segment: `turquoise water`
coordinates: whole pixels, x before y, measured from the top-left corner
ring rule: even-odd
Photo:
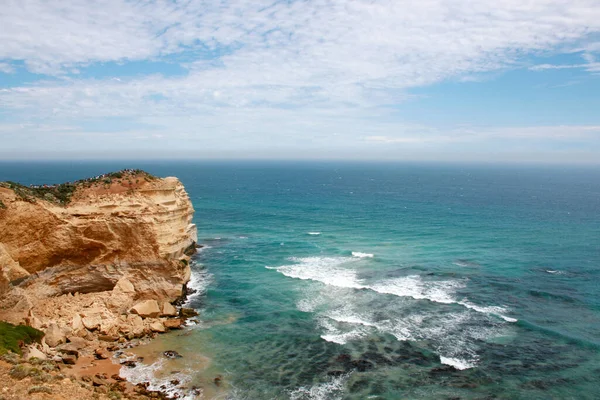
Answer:
[[[125,167],[143,168],[160,176],[175,175],[183,181],[195,207],[202,251],[195,257],[193,285],[199,289],[189,303],[201,311],[200,323],[183,334],[167,335],[157,341],[185,355],[176,366],[187,378],[226,399],[445,399],[595,399],[600,398],[600,169],[582,168],[457,165],[306,163],[112,163],[0,164],[0,180],[16,180],[26,184],[61,182]],[[222,391],[208,387],[219,373],[223,376]],[[162,369],[175,368],[163,362]]]

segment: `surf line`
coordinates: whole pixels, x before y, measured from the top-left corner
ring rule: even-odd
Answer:
[[[496,316],[507,322],[514,323],[518,321],[517,319],[504,315],[505,310],[503,307],[495,306],[484,307],[473,304],[464,299],[460,301],[449,297],[437,299],[423,292],[417,293],[400,293],[395,290],[385,290],[386,284],[372,285],[364,285],[353,276],[353,271],[339,270],[345,273],[340,282],[334,278],[335,272],[326,276],[319,278],[306,273],[302,274],[300,270],[293,269],[296,267],[302,267],[303,263],[276,267],[265,266],[266,269],[275,270],[284,275],[295,279],[316,281],[331,286],[361,290],[370,290],[382,294],[393,295],[399,297],[409,297],[418,300],[427,300],[433,302],[445,304],[457,304],[479,313]],[[417,275],[412,277],[413,279],[421,277]],[[421,290],[424,288],[417,288]]]

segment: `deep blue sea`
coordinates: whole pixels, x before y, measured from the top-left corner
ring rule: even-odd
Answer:
[[[159,176],[177,176],[184,184],[194,204],[202,249],[195,258],[193,286],[198,289],[188,303],[200,311],[199,322],[183,331],[162,336],[143,350],[148,364],[127,373],[132,380],[153,377],[157,386],[178,378],[187,389],[196,384],[204,393],[204,398],[263,399],[600,399],[600,168],[591,167],[329,163],[222,162],[109,162],[0,163],[0,179],[31,183],[57,183],[124,168],[141,168]],[[164,348],[181,352],[183,359],[166,361],[159,355]]]

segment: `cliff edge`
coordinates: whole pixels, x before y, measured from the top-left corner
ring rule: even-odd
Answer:
[[[14,323],[26,323],[46,332],[46,344],[53,348],[76,336],[93,342],[99,334],[132,339],[153,332],[164,332],[167,326],[177,327],[178,322],[167,323],[167,317],[177,317],[177,310],[171,305],[184,295],[190,276],[189,258],[196,248],[197,232],[192,220],[194,209],[184,187],[176,177],[156,178],[140,170],[126,170],[75,182],[49,186],[24,186],[11,182],[0,182],[0,318]]]

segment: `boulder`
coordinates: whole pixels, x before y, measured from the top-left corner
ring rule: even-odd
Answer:
[[[70,345],[74,346],[79,350],[84,348],[88,345],[88,341],[80,337],[76,336],[68,336],[67,339]]]
[[[95,348],[94,354],[96,359],[106,359],[110,358],[110,354],[106,349],[102,348],[97,348],[96,350]]]
[[[159,320],[155,320],[150,323],[149,327],[153,332],[162,333],[166,332],[166,329],[163,323]]]
[[[183,327],[184,323],[185,322],[181,319],[177,318],[178,319],[169,319],[164,321],[163,323],[166,328],[171,329],[180,329]]]
[[[24,356],[25,359],[28,360],[32,358],[36,358],[42,360],[46,360],[47,358],[46,354],[45,354],[36,348],[34,347],[29,347]]]
[[[144,318],[155,318],[159,316],[161,311],[160,311],[158,303],[156,300],[146,300],[141,302],[140,302],[135,305],[131,308],[131,312],[140,316]]]
[[[167,302],[163,302],[165,303],[162,303],[161,311],[161,316],[166,317],[173,317],[178,315],[178,311],[177,310],[174,306]]]
[[[179,315],[184,318],[190,318],[196,316],[198,316],[198,312],[195,310],[191,308],[186,308],[182,307],[180,310]]]
[[[127,278],[123,277],[123,278],[119,279],[113,289],[113,293],[120,294],[120,293],[127,294],[131,294],[131,295],[135,294],[135,288],[133,285]]]
[[[99,330],[101,334],[108,335],[113,334],[111,333],[116,333],[116,325],[119,321],[115,318],[111,318],[103,320],[102,319],[101,324]]]
[[[98,306],[94,304],[96,306],[91,308],[87,308],[81,311],[81,316],[84,317],[97,316],[107,311],[104,307]]]
[[[112,309],[121,312],[126,310],[132,306],[135,295],[135,289],[132,283],[126,278],[121,278],[117,283],[113,289],[111,294],[106,304]]]
[[[61,344],[66,342],[66,337],[64,333],[56,323],[51,323],[47,329],[46,329],[44,338],[46,343],[51,347],[55,347]]]
[[[79,355],[79,348],[75,345],[71,343],[67,343],[67,344],[60,345],[57,349],[60,353],[74,356],[77,358]]]
[[[98,338],[100,341],[109,342],[116,342],[119,338],[118,336],[106,335],[102,334],[98,336]]]
[[[84,327],[81,316],[79,314],[75,314],[72,319],[72,323],[71,326],[73,331],[78,331],[84,328]]]
[[[165,357],[169,359],[173,359],[182,358],[182,356],[177,352],[173,350],[166,350],[168,351],[164,351],[163,354]]]
[[[27,318],[26,319],[26,324],[36,329],[41,330],[43,326],[43,325],[40,319],[35,316],[31,310],[30,310]]]
[[[98,315],[89,315],[91,316],[86,316],[82,319],[82,323],[85,328],[91,331],[94,330],[99,329],[102,323],[102,318]]]
[[[75,365],[78,358],[73,355],[64,355],[66,356],[62,356],[61,358],[64,364],[73,365]]]
[[[136,365],[135,361],[131,360],[127,360],[122,362],[119,364],[129,368],[133,368],[137,366]]]
[[[92,379],[92,385],[95,386],[104,386],[108,385],[108,382],[104,379],[98,376],[94,376]]]

